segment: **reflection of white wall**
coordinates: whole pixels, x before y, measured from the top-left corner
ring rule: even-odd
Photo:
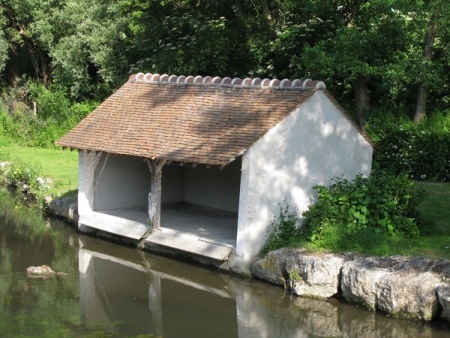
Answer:
[[[95,266],[93,256],[80,248],[79,253],[79,270],[80,292],[80,314],[83,321],[94,316],[96,321],[101,322],[108,320],[108,316],[105,312],[97,293],[95,279],[92,277],[95,276]],[[86,325],[86,322],[82,323]]]
[[[349,179],[360,173],[367,174],[371,171],[372,148],[355,127],[337,108],[322,91],[317,91],[312,97],[250,147],[243,157],[238,226],[238,234],[236,252],[238,259],[247,262],[259,253],[265,241],[266,228],[271,217],[278,214],[280,209],[279,203],[286,201],[289,206],[297,209],[300,216],[314,199],[313,186],[318,184],[327,185],[331,178],[342,175]]]
[[[147,197],[150,190],[150,172],[146,163],[141,159],[133,159],[133,157],[102,154],[95,171],[95,189],[94,210],[104,210],[120,208],[147,208]]]

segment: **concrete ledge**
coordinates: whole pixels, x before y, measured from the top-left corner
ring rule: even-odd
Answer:
[[[154,230],[145,240],[145,246],[149,248],[157,246],[164,247],[212,259],[221,262],[225,261],[233,250],[232,247],[222,245],[202,240],[203,239],[193,236],[174,231],[164,232],[160,230]]]
[[[98,213],[93,214],[88,216],[84,216],[80,217],[79,224],[82,226],[86,226],[103,231],[116,235],[128,238],[135,240],[139,240],[145,235],[147,231],[147,227],[143,224],[139,222],[118,217],[110,215]]]

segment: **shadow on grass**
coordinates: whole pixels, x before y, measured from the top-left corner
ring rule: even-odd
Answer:
[[[73,198],[77,197],[78,191],[78,189],[72,189],[74,190],[70,190],[66,192],[60,196],[59,195],[58,199]]]

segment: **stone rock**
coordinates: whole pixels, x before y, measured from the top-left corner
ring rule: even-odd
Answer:
[[[440,285],[437,289],[437,295],[440,305],[441,303],[442,308],[442,312],[440,317],[444,320],[450,322],[450,285],[446,284],[447,285]]]
[[[66,273],[60,272],[55,272],[50,266],[46,265],[41,265],[43,266],[32,266],[28,267],[26,271],[27,273],[27,277],[30,278],[41,278],[46,279],[52,276],[59,275],[66,275]]]
[[[377,282],[392,270],[391,262],[387,259],[376,257],[368,257],[366,258],[359,258],[355,260],[346,262],[342,268],[341,287],[342,295],[346,301],[360,305],[370,310],[375,311],[377,302]]]
[[[286,260],[286,270],[288,274],[290,287],[293,293],[300,296],[323,299],[331,297],[338,293],[339,287],[340,270],[344,264],[346,259],[343,255],[333,254],[309,253],[301,249],[291,251]]]
[[[11,166],[13,164],[10,162],[0,162],[0,169],[5,170]]]
[[[436,318],[440,313],[442,319],[450,322],[450,260],[437,260],[396,256],[388,257],[369,257],[365,258],[352,254],[329,254],[311,253],[303,249],[280,249],[269,253],[265,258],[253,263],[252,270],[255,276],[275,284],[289,286],[294,294],[311,298],[327,298],[336,294],[340,291],[342,298],[351,303],[361,305],[373,311],[381,311],[392,316],[429,321]],[[377,331],[376,336],[384,336],[385,329],[378,326],[376,319],[373,324]],[[431,333],[425,330],[422,335],[428,337]],[[362,333],[366,328],[363,324],[360,329]],[[415,331],[419,332],[422,328],[415,328],[411,332]],[[418,336],[413,333],[409,336]]]
[[[69,221],[73,223],[77,223],[79,218],[78,211],[78,206],[77,195],[72,196],[54,199],[53,200],[49,197],[45,197],[45,201],[51,214],[57,216],[62,217]]]
[[[263,280],[270,282],[274,284],[279,285],[286,287],[287,280],[286,275],[286,258],[290,251],[290,249],[284,248],[279,250],[270,251],[265,257],[254,262],[251,267],[251,270],[254,276]]]
[[[393,316],[406,318],[410,318],[424,320],[431,320],[435,318],[439,309],[439,302],[437,298],[437,289],[441,282],[441,277],[438,270],[442,270],[442,264],[436,264],[432,260],[420,258],[410,258],[392,257],[391,259],[399,261],[399,269],[381,278],[377,284],[377,306],[379,310]]]
[[[53,182],[54,181],[49,178],[38,177],[36,180],[37,183],[40,189],[49,189],[53,183]]]

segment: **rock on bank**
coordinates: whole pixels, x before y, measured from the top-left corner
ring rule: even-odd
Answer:
[[[359,305],[373,311],[378,311],[397,317],[417,319],[428,321],[439,318],[450,321],[450,260],[435,261],[424,258],[414,258],[397,256],[389,257],[362,257],[352,254],[332,254],[314,253],[301,249],[280,249],[268,253],[265,257],[255,262],[252,266],[252,273],[259,278],[278,285],[283,285],[299,296],[324,299],[335,296],[347,302]]]
[[[61,217],[67,220],[68,222],[77,224],[78,220],[78,209],[77,194],[67,197],[63,197],[55,199],[51,199],[51,197],[45,197],[45,203],[49,213],[56,216]]]

